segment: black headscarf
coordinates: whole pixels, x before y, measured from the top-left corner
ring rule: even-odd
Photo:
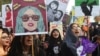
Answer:
[[[48,49],[47,50],[47,55],[53,56],[58,55],[60,56],[61,54],[60,55],[62,41],[60,33],[58,30],[59,29],[53,29],[50,36]],[[54,53],[53,48],[56,46],[60,47],[59,48],[59,53],[57,54]],[[56,39],[53,35],[54,30],[55,31],[58,31],[59,33],[58,39],[57,37]],[[51,54],[50,55],[50,53],[51,53]]]

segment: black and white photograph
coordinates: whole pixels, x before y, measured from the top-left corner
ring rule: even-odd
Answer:
[[[62,21],[62,19],[65,13],[66,12],[67,4],[69,0],[63,0],[65,1],[59,0],[46,0],[47,12],[47,16],[48,22],[61,21]]]

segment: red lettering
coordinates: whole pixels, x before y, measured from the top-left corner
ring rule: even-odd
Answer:
[[[52,28],[56,28],[57,26],[58,25],[53,25]]]

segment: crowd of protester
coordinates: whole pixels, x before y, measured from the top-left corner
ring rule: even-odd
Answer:
[[[91,23],[91,25],[87,28],[89,28],[88,31],[89,33],[84,34],[84,29],[76,23],[73,23],[69,25],[66,29],[65,31],[64,29],[64,37],[61,37],[61,35],[58,29],[53,29],[51,32],[51,34],[43,34],[27,35],[15,36],[12,29],[9,30],[8,28],[2,28],[1,26],[0,31],[0,56],[87,56],[89,54],[92,56],[100,56],[100,16],[97,16],[93,19],[95,19],[95,22]]]

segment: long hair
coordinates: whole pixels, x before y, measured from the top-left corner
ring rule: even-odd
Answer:
[[[12,42],[10,47],[11,47],[8,52],[7,56],[22,56],[22,50],[23,52],[22,48],[21,41],[20,42],[21,36],[15,36],[15,37]]]
[[[36,14],[37,15],[41,16],[40,17],[39,20],[37,24],[38,26],[37,27],[39,32],[41,32],[45,31],[45,28],[43,18],[41,13],[40,10],[35,7],[31,6],[27,6],[23,8],[18,11],[18,16],[17,14],[16,21],[15,32],[17,33],[21,33],[25,32],[25,30],[22,23],[22,18],[21,17],[23,16],[24,12],[28,10],[28,9],[32,9]]]
[[[11,12],[11,9],[9,5],[6,5],[5,11],[6,10],[7,11],[6,7],[7,8],[8,6],[8,8]]]
[[[8,56],[23,56],[23,48],[25,45],[24,41],[25,43],[25,36],[28,36],[26,35],[23,36],[15,36],[15,37],[12,42],[11,45],[11,47],[7,55]],[[33,52],[33,54],[34,56],[41,55],[40,53],[39,55],[40,51],[40,47],[39,49],[40,44],[39,40],[35,38],[34,34],[33,36],[33,45],[32,43],[33,46],[30,46],[29,53],[27,53],[31,55],[29,56],[32,56],[32,50]],[[31,48],[33,47],[33,49]],[[43,52],[43,54],[44,54],[44,53]]]
[[[8,53],[8,56],[23,56],[23,49],[25,45],[24,41],[25,43],[25,36],[15,36],[15,37],[12,42],[11,45],[11,47]],[[32,49],[32,46],[30,46],[29,53],[30,54],[32,54],[32,50],[31,52]]]

